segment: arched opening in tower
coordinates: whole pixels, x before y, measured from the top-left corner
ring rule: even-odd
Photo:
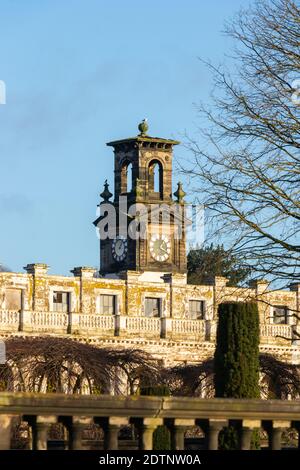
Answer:
[[[132,191],[133,189],[133,167],[132,163],[128,162],[125,162],[122,167],[121,174],[121,192],[124,193],[128,193]]]
[[[150,162],[148,172],[148,185],[149,193],[154,193],[158,194],[161,199],[163,198],[163,168],[161,163],[157,160],[154,160]]]

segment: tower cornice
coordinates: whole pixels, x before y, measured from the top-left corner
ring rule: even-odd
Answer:
[[[162,149],[170,149],[174,146],[180,144],[180,142],[176,140],[160,138],[156,137],[144,136],[135,136],[137,137],[132,137],[115,141],[108,142],[106,145],[116,148],[122,147],[125,145],[149,148]]]

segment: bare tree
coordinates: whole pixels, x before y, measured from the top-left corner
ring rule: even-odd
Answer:
[[[273,398],[287,399],[288,397],[295,398],[299,398],[300,392],[300,365],[295,365],[283,362],[268,354],[260,354],[259,357],[261,381],[260,384],[261,396],[268,399]],[[214,397],[214,382],[213,378],[214,370],[214,361],[212,357],[200,363],[188,365],[181,365],[165,370],[164,380],[168,385],[172,394],[178,396],[193,396]]]
[[[300,50],[300,10],[298,1],[288,0],[258,0],[251,9],[242,11],[226,28],[225,32],[235,41],[236,46],[229,71],[223,66],[217,66],[207,63],[214,81],[213,100],[211,107],[200,103],[199,110],[201,120],[201,140],[188,138],[193,157],[182,168],[192,181],[199,200],[206,206],[206,226],[209,232],[208,238],[221,241],[258,277],[264,275],[281,287],[300,279],[299,261],[300,247],[299,239],[300,217]]]
[[[48,336],[33,338],[26,338],[18,337],[7,339],[6,344],[7,363],[0,367],[0,390],[46,392],[79,393],[97,394],[102,393],[110,393],[112,389],[119,394],[124,388],[121,371],[126,370],[126,377],[131,392],[133,382],[137,382],[141,377],[148,376],[155,380],[158,376],[160,368],[156,360],[143,351],[132,349],[120,349],[98,348],[89,344],[64,338],[56,338]]]

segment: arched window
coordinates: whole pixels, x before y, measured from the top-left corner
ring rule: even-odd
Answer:
[[[149,193],[158,193],[160,198],[162,199],[163,197],[163,170],[162,165],[158,160],[154,160],[150,162],[148,172],[148,185]]]
[[[124,193],[128,193],[132,191],[133,187],[133,176],[132,178],[133,172],[133,168],[132,163],[128,162],[124,162],[122,166],[121,173],[121,192]]]

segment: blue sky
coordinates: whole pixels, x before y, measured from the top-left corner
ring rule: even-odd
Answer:
[[[52,267],[50,273],[66,274],[75,266],[85,265],[99,266],[99,244],[92,224],[104,179],[108,179],[113,189],[113,152],[104,144],[110,140],[137,135],[137,124],[145,117],[149,118],[149,135],[181,139],[186,131],[192,136],[197,126],[196,102],[203,100],[208,102],[212,85],[210,76],[198,57],[223,63],[232,45],[222,32],[224,22],[250,2],[243,0],[181,0],[118,1],[90,0],[2,0],[0,7],[0,79],[6,82],[6,105],[0,105],[0,155],[1,163],[0,208],[1,220],[0,243],[0,261],[15,271],[21,271],[25,264],[33,262],[46,262]],[[178,146],[176,150],[176,159],[186,151]]]

